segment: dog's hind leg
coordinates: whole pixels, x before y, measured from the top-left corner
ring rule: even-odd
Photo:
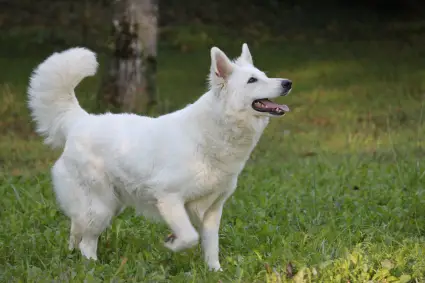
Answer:
[[[77,223],[76,221],[71,220],[70,238],[69,239],[69,250],[71,251],[75,249],[73,248],[78,248],[80,241],[81,243],[82,237],[82,233],[81,228]]]
[[[101,233],[109,226],[112,219],[119,210],[120,204],[114,196],[112,188],[106,187],[109,184],[100,182],[95,184],[96,190],[87,190],[84,202],[86,206],[82,208],[79,219],[80,223],[79,224],[82,228],[82,239],[79,245],[82,255],[89,259],[97,260],[97,251],[98,239]],[[104,186],[101,191],[99,186]]]
[[[78,179],[68,169],[62,157],[54,164],[52,171],[52,179],[57,201],[62,210],[71,220],[70,234],[68,246],[69,250],[77,249],[82,237],[82,227],[79,225],[78,220],[82,205],[80,198],[83,194],[83,190],[77,181]]]
[[[166,222],[173,232],[173,236],[167,239],[164,245],[169,249],[175,252],[192,247],[197,244],[199,239],[199,235],[193,226],[188,215],[183,202],[179,198],[170,196],[159,200],[157,206],[159,211],[165,222]]]
[[[58,202],[64,212],[71,220],[71,229],[69,245],[69,250],[78,246],[83,256],[89,259],[97,259],[97,249],[98,237],[109,225],[112,218],[116,213],[120,204],[114,194],[112,186],[103,178],[100,171],[90,170],[92,167],[85,167],[84,170],[77,170],[78,166],[72,166],[64,160],[60,158],[53,167],[52,172],[53,181]]]
[[[98,198],[98,196],[88,196],[89,200],[83,201],[89,206],[83,207],[80,216],[77,223],[76,223],[81,230],[79,231],[81,234],[81,240],[79,243],[79,248],[83,256],[89,259],[97,260],[97,253],[98,239],[100,235],[110,224],[111,220],[114,216],[116,211],[116,207],[111,203],[107,204],[103,202],[103,200]]]

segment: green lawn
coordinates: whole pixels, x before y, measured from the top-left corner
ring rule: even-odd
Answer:
[[[283,76],[294,80],[294,89],[290,96],[279,99],[293,110],[282,119],[273,119],[240,177],[237,191],[225,206],[220,238],[222,273],[208,273],[198,248],[174,255],[161,246],[168,231],[164,225],[152,223],[134,215],[130,209],[115,220],[111,228],[102,235],[99,247],[99,262],[95,263],[83,259],[78,252],[67,252],[69,220],[58,210],[51,187],[49,169],[60,151],[50,151],[34,133],[25,104],[25,90],[30,72],[49,52],[12,56],[3,52],[0,61],[3,70],[0,76],[0,200],[0,282],[314,282],[425,282],[425,152],[423,119],[425,86],[425,38],[412,36],[406,41],[389,39],[348,41],[327,40],[280,40],[251,47],[255,62],[271,76]],[[164,46],[159,53],[159,86],[161,97],[161,111],[171,111],[191,102],[204,91],[209,62],[209,50],[206,46],[184,53]],[[76,91],[84,107],[90,109],[100,76],[85,81]],[[220,46],[231,56],[239,55],[242,41]]]

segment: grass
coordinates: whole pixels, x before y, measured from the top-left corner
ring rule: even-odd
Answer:
[[[405,42],[392,39],[346,41],[318,40],[313,42],[282,40],[250,47],[256,64],[273,76],[283,76],[293,79],[294,89],[290,96],[280,99],[294,110],[282,119],[273,119],[239,179],[238,189],[225,206],[220,235],[222,273],[208,273],[198,248],[174,255],[162,247],[162,242],[168,231],[165,225],[152,223],[134,215],[131,209],[119,216],[102,236],[99,247],[99,262],[95,263],[83,259],[78,252],[67,252],[69,221],[57,207],[51,187],[49,169],[59,152],[48,149],[34,133],[25,104],[25,91],[30,70],[51,51],[47,50],[25,56],[11,56],[4,54],[0,59],[0,65],[9,67],[0,76],[1,87],[0,120],[0,200],[0,282],[280,282],[425,282],[425,155],[423,113],[425,47],[423,37],[416,36]],[[159,85],[163,112],[172,111],[192,101],[204,91],[210,51],[204,46],[185,53],[164,46],[159,52]],[[86,80],[76,91],[84,107],[90,109],[100,76]],[[234,44],[224,42],[220,47],[233,56],[239,54],[241,41]]]

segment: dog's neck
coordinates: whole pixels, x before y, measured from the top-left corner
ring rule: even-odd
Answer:
[[[187,113],[188,123],[193,127],[197,128],[197,132],[202,133],[196,137],[200,150],[210,152],[209,156],[215,156],[218,161],[224,163],[236,163],[241,162],[245,163],[253,149],[257,143],[269,121],[268,117],[255,117],[247,111],[246,113],[233,113],[218,103],[223,103],[217,95],[221,95],[211,90],[201,97],[193,104],[188,106]]]

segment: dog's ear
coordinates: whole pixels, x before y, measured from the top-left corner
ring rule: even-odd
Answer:
[[[242,52],[240,58],[241,58],[247,62],[247,63],[252,64],[253,64],[253,61],[252,56],[248,47],[247,43],[243,43],[242,48]]]
[[[223,51],[216,47],[211,48],[211,72],[216,76],[223,79],[227,79],[230,74],[231,74],[233,70],[233,66],[232,63]]]

